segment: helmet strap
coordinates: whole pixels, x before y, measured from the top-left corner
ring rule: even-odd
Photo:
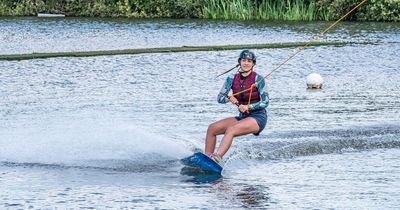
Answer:
[[[247,77],[253,70],[252,68],[251,70],[247,72],[241,71],[240,70],[240,74],[244,77]]]

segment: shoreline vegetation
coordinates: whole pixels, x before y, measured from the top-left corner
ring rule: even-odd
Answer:
[[[66,16],[81,17],[113,17],[136,18],[194,18],[236,20],[292,20],[311,21],[318,20],[329,21],[338,19],[356,5],[362,0],[285,0],[281,1],[271,0],[149,0],[145,1],[141,0],[0,0],[0,16],[35,16],[39,13],[65,14]],[[400,21],[400,0],[370,0],[345,20],[356,21],[381,21],[396,22]]]
[[[116,50],[90,51],[62,52],[37,53],[23,54],[18,54],[0,55],[0,60],[7,60],[9,61],[18,60],[41,59],[59,57],[82,57],[97,56],[114,55],[133,54],[156,53],[188,52],[201,51],[214,51],[231,50],[249,48],[254,49],[277,48],[292,48],[305,46],[306,42],[289,42],[287,43],[280,43],[258,44],[234,45],[205,46],[189,46],[175,47],[153,48],[132,49]],[[308,46],[318,47],[319,46],[339,46],[360,44],[364,45],[369,44],[379,44],[374,42],[311,42]]]

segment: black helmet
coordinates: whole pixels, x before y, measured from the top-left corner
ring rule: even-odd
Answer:
[[[240,64],[240,60],[243,59],[249,59],[253,61],[255,64],[256,62],[256,57],[254,53],[252,51],[248,50],[244,50],[240,53],[238,61]]]

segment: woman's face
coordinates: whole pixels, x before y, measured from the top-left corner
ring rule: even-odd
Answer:
[[[253,60],[249,59],[241,59],[240,62],[240,64],[242,71],[247,72],[251,70],[253,68],[254,64]]]

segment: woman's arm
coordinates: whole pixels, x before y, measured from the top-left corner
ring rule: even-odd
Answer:
[[[258,89],[260,96],[260,101],[258,102],[253,103],[249,105],[249,110],[253,110],[262,109],[268,107],[269,103],[269,95],[267,91],[267,87],[265,81],[265,79],[259,75],[257,75],[255,81],[256,82],[258,83]]]
[[[228,99],[228,94],[231,89],[233,80],[233,76],[228,76],[221,89],[218,95],[217,99],[218,103],[227,103],[231,100]]]

